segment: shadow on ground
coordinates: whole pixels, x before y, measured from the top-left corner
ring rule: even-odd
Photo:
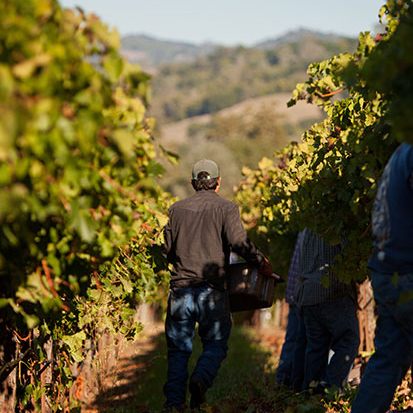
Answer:
[[[207,392],[207,402],[213,412],[231,412],[235,399],[238,408],[245,404],[247,410],[255,398],[260,398],[262,392],[275,386],[275,375],[276,359],[272,354],[261,347],[256,336],[257,332],[253,329],[234,327],[230,338],[228,355],[221,368],[212,388]],[[107,412],[114,413],[161,412],[164,399],[162,389],[166,376],[166,345],[163,332],[151,337],[150,343],[146,343],[133,357],[125,357],[118,360],[118,367],[116,371],[116,385],[105,391],[100,392],[93,403],[99,412]],[[189,362],[189,374],[193,370],[202,347],[200,340],[197,336],[194,341],[194,350]]]

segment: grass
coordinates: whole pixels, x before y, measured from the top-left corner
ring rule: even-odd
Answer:
[[[207,401],[210,406],[218,405],[223,399],[227,400],[236,399],[243,403],[248,403],[251,397],[259,392],[265,381],[266,385],[275,386],[275,369],[276,361],[269,351],[263,349],[254,338],[254,334],[252,330],[234,327],[230,338],[228,354],[221,367],[212,387],[207,394]],[[165,339],[163,334],[156,337],[156,345],[151,354],[147,355],[145,372],[140,374],[141,378],[136,387],[136,393],[135,406],[146,406],[149,412],[154,413],[162,411],[162,406],[164,399],[162,388],[165,381],[167,364]],[[189,373],[190,375],[202,350],[200,339],[196,335],[193,345],[193,353],[189,361]],[[118,413],[137,412],[125,406],[112,411]]]
[[[343,393],[327,394],[323,399],[318,395],[309,395],[305,393],[296,393],[284,387],[276,386],[276,370],[278,361],[274,354],[273,349],[263,347],[257,335],[259,331],[250,328],[234,327],[231,334],[228,354],[221,367],[212,387],[207,391],[207,404],[203,411],[207,413],[322,413],[349,413],[357,389],[347,388]],[[160,333],[155,338],[154,344],[150,351],[131,360],[131,365],[137,366],[131,377],[128,387],[133,389],[133,397],[114,407],[107,406],[103,411],[110,413],[153,413],[162,412],[164,399],[162,388],[166,378],[167,359],[164,334]],[[397,395],[392,408],[403,408],[410,407],[413,393],[411,383],[408,379]],[[193,353],[189,361],[189,373],[190,375],[202,350],[202,344],[197,336],[194,341]],[[187,403],[189,406],[189,394]]]
[[[230,413],[235,412],[258,413],[320,413],[326,411],[320,404],[318,399],[312,401],[302,395],[296,394],[285,388],[276,387],[276,367],[278,361],[271,351],[261,346],[254,329],[234,327],[231,334],[228,354],[221,367],[212,387],[207,393],[207,405],[204,411],[211,413]],[[163,333],[155,337],[155,345],[150,353],[140,357],[145,357],[144,366],[140,369],[134,382],[135,388],[135,398],[126,405],[106,410],[111,413],[162,412],[164,399],[162,388],[165,381],[167,364],[165,339]],[[202,350],[200,339],[196,336],[194,340],[193,353],[189,361],[189,373],[190,375]],[[141,359],[134,362],[142,366]],[[189,404],[189,393],[187,403]]]

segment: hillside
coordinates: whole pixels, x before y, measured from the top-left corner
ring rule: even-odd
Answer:
[[[317,41],[324,42],[332,42],[337,43],[342,42],[344,38],[342,36],[331,33],[324,33],[317,31],[301,28],[296,30],[290,31],[279,37],[267,39],[263,41],[259,42],[254,45],[255,48],[264,49],[268,49],[275,48],[283,44],[288,44],[297,43],[301,41],[306,38],[311,38]]]
[[[200,57],[209,55],[218,49],[221,45],[212,43],[195,44],[186,42],[180,42],[157,38],[142,34],[132,34],[122,37],[121,42],[122,53],[127,57],[129,61],[140,64],[145,70],[155,73],[160,66],[166,63],[181,63],[185,62],[189,63]],[[263,40],[250,47],[256,49],[275,49],[279,46],[285,44],[291,44],[300,42],[307,38],[311,38],[317,41],[338,43],[342,42],[344,38],[333,33],[325,33],[302,28],[285,33],[283,36]]]
[[[160,126],[160,140],[165,146],[174,147],[187,142],[194,133],[195,128],[199,130],[201,126],[209,126],[213,121],[213,117],[250,116],[257,112],[260,108],[264,107],[274,113],[279,123],[290,131],[295,130],[287,134],[288,140],[298,139],[301,131],[300,125],[321,120],[324,116],[321,110],[317,106],[308,104],[303,101],[299,102],[295,106],[288,108],[287,103],[291,97],[291,93],[278,93],[256,98],[247,99],[241,102],[220,111],[214,115],[206,114],[187,118],[176,122],[166,123]]]
[[[123,54],[150,70],[152,77],[152,97],[149,112],[156,120],[156,137],[163,147],[178,154],[180,158],[179,166],[164,162],[166,172],[160,184],[175,196],[184,197],[192,193],[188,175],[194,160],[204,156],[214,159],[220,164],[223,177],[221,192],[224,197],[231,198],[233,186],[238,184],[242,176],[242,166],[255,167],[263,156],[271,157],[275,151],[282,148],[291,140],[299,140],[304,130],[323,116],[317,107],[303,103],[287,110],[286,104],[296,84],[307,79],[306,71],[310,63],[327,59],[334,55],[355,49],[357,40],[300,29],[277,38],[264,40],[253,47],[238,46],[228,47],[213,45],[195,45],[160,40],[142,36],[130,36],[122,39]]]
[[[231,47],[220,47],[210,54],[196,58],[193,62],[179,63],[167,63],[159,67],[152,81],[153,91],[153,98],[150,113],[162,122],[178,121],[189,117],[214,113],[247,99],[263,96],[275,93],[288,93],[292,91],[297,83],[304,81],[307,77],[306,72],[308,65],[315,61],[321,61],[339,53],[355,50],[356,40],[352,39],[331,37],[323,38],[313,35],[309,32],[303,32],[298,37],[293,38],[293,42],[281,41],[270,47],[270,41],[253,48],[248,48],[243,46]]]
[[[131,35],[121,38],[122,54],[131,62],[140,64],[146,70],[152,73],[156,73],[157,68],[162,64],[167,63],[179,63],[192,61],[198,57],[212,53],[218,46],[211,43],[207,43],[200,46],[194,44],[157,39],[146,35]]]
[[[214,114],[206,114],[185,119],[175,122],[159,124],[157,130],[157,138],[162,146],[177,153],[180,157],[180,165],[173,165],[163,161],[166,173],[160,184],[173,194],[182,198],[191,194],[192,190],[189,184],[189,178],[188,174],[195,159],[209,157],[215,160],[220,164],[223,177],[221,189],[221,194],[230,200],[233,188],[242,178],[242,169],[244,165],[254,168],[262,157],[271,157],[274,152],[282,148],[291,140],[299,140],[302,133],[312,124],[323,119],[324,115],[317,106],[308,104],[303,101],[291,108],[287,108],[287,102],[290,98],[290,93],[280,93],[246,100],[224,109]]]

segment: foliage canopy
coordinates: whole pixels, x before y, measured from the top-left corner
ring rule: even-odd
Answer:
[[[0,6],[0,243],[1,320],[5,331],[22,333],[36,328],[37,339],[32,354],[32,373],[39,370],[45,359],[43,344],[52,336],[56,362],[53,367],[61,386],[70,385],[72,380],[68,364],[82,360],[85,339],[96,338],[104,331],[120,332],[127,337],[134,337],[141,327],[133,319],[135,303],[158,294],[159,282],[166,273],[154,274],[156,253],[154,249],[159,241],[159,232],[166,219],[165,213],[168,197],[158,186],[155,179],[164,169],[156,162],[156,153],[152,133],[154,121],[145,114],[150,94],[149,76],[123,59],[119,52],[119,36],[115,30],[111,31],[93,14],[87,15],[81,10],[62,9],[55,0],[4,0]],[[50,393],[58,390],[51,385]]]
[[[291,257],[293,241],[298,231],[307,227],[322,235],[328,243],[335,244],[345,237],[347,241],[337,272],[343,281],[362,280],[367,276],[366,264],[372,248],[370,235],[372,203],[382,171],[390,156],[400,141],[413,142],[411,132],[411,117],[406,113],[411,107],[412,92],[411,87],[412,56],[409,36],[413,35],[413,9],[411,1],[389,1],[380,9],[380,15],[387,25],[387,31],[374,40],[368,32],[360,34],[358,47],[355,53],[343,53],[321,62],[311,64],[308,68],[308,80],[294,89],[289,105],[293,105],[299,100],[306,100],[321,107],[328,117],[322,122],[314,125],[304,133],[301,143],[288,146],[278,154],[275,163],[266,161],[266,167],[255,170],[246,170],[246,179],[239,189],[236,197],[245,207],[252,192],[256,203],[247,207],[249,219],[255,227],[257,236],[263,237],[284,270],[289,266],[285,257]]]

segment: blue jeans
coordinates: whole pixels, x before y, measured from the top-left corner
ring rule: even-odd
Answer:
[[[352,408],[352,413],[379,413],[386,412],[391,404],[396,388],[401,382],[413,362],[413,274],[399,275],[397,285],[392,281],[392,275],[373,272],[371,278],[375,301],[378,306],[378,316],[376,325],[375,344],[375,352],[369,361]]]
[[[285,338],[281,353],[277,374],[277,381],[279,385],[283,384],[291,387],[296,390],[301,390],[304,376],[304,365],[306,342],[306,338],[304,321],[302,315],[295,305],[289,305],[289,310],[287,326]]]
[[[210,287],[189,287],[171,290],[168,299],[168,307],[165,328],[168,352],[168,367],[167,380],[163,389],[166,400],[165,407],[177,407],[185,403],[188,374],[188,361],[192,351],[192,341],[194,336],[196,321],[199,325],[198,332],[203,345],[203,351],[191,376],[201,380],[207,390],[212,384],[213,380],[216,376],[221,363],[226,356],[228,348],[227,344],[232,326],[232,320],[229,305],[228,292],[216,290]]]
[[[360,342],[357,312],[357,305],[349,296],[337,300],[325,302],[317,305],[303,307],[303,313],[307,339],[303,390],[309,389],[311,382],[322,383],[324,387],[336,386],[342,389],[347,379],[354,360],[357,355]],[[329,353],[331,349],[334,353],[329,362]]]

